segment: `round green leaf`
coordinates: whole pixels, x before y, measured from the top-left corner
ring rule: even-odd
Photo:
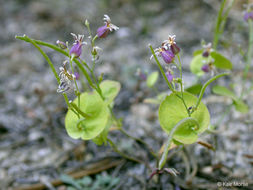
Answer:
[[[204,75],[204,73],[201,69],[203,65],[207,64],[212,60],[211,56],[207,57],[203,57],[202,54],[197,54],[192,60],[190,64],[190,69],[192,73],[198,76],[200,76]]]
[[[177,123],[183,119],[187,117],[189,117],[184,105],[182,101],[177,95],[181,95],[182,94],[178,92],[177,94],[174,93],[166,97],[166,98],[161,104],[159,110],[159,118],[160,124],[162,128],[165,132],[169,134],[170,132]],[[197,130],[193,130],[191,124],[189,124],[184,127],[177,130],[172,138],[176,141],[185,144],[191,144],[197,141],[198,137],[198,134],[201,133],[207,129],[209,125],[210,121],[210,117],[209,112],[206,106],[201,102],[198,107],[198,109],[190,116],[194,118],[198,121],[200,128]],[[184,92],[183,94],[185,102],[188,108],[189,107],[195,105],[197,101],[197,97],[187,92]]]
[[[100,86],[101,90],[106,102],[109,104],[113,102],[114,99],[118,94],[120,90],[121,86],[119,82],[110,80],[104,80],[104,81],[100,83]]]
[[[217,68],[224,69],[232,69],[232,67],[233,67],[231,62],[225,57],[221,54],[217,52],[211,52],[211,56],[213,57],[214,61],[214,63],[213,63]]]
[[[150,89],[151,88],[154,86],[158,79],[159,75],[158,71],[154,71],[156,72],[153,72],[148,76],[147,81],[147,85]]]
[[[85,140],[93,139],[97,136],[103,131],[106,126],[109,116],[109,112],[106,104],[97,93],[93,92],[94,93],[82,93],[80,96],[80,107],[81,111],[85,113],[90,115],[91,116],[87,118],[83,118],[79,119],[77,115],[71,110],[68,110],[68,111],[65,118],[65,127],[69,136],[75,139],[81,138]],[[77,97],[74,101],[75,104],[78,105],[78,99]],[[78,123],[80,123],[79,127]]]

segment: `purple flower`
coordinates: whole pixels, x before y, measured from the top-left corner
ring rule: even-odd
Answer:
[[[175,56],[177,54],[180,52],[180,48],[176,45],[176,40],[175,42],[176,36],[177,35],[169,35],[168,39],[163,42],[162,46],[166,49],[171,49],[171,50]]]
[[[169,69],[166,73],[166,76],[169,82],[172,82],[173,80],[173,76],[171,71]]]
[[[246,21],[246,23],[249,19],[253,20],[253,11],[249,12],[246,12],[244,15],[244,21]]]
[[[209,64],[206,64],[202,66],[201,70],[205,72],[206,73],[208,73],[211,69]]]
[[[160,54],[163,59],[165,63],[169,64],[173,62],[175,56],[171,50],[167,50],[163,49],[160,51]]]
[[[160,56],[162,57],[165,63],[169,64],[173,62],[174,60],[175,55],[174,55],[172,51],[170,50],[165,49],[164,45],[163,47],[156,48],[154,51],[155,53],[155,55]],[[153,55],[151,55],[150,59],[154,58],[153,57]]]
[[[104,15],[105,25],[98,28],[97,31],[97,35],[99,38],[103,38],[107,37],[108,34],[114,30],[115,30],[115,31],[119,29],[116,25],[112,24],[111,21],[110,17],[108,15]]]
[[[69,53],[71,57],[77,58],[80,57],[80,56],[82,52],[82,45],[86,44],[86,42],[83,42],[84,35],[78,35],[78,36],[75,34],[71,33],[71,34],[74,38],[75,41]]]

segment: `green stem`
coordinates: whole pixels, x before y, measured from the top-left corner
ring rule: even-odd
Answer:
[[[180,73],[180,80],[181,78],[180,84],[181,98],[182,96],[181,100],[182,99],[184,105],[189,117],[191,116],[191,114],[187,106],[185,100],[184,102],[183,91],[183,86],[182,71],[182,65],[179,54],[177,54],[177,56],[179,63],[179,68],[178,66]]]
[[[144,163],[140,160],[129,156],[119,150],[114,142],[108,138],[107,139],[107,140],[112,148],[113,148],[113,150],[123,157],[127,159],[128,160],[135,162],[143,164],[141,163]]]
[[[58,47],[59,46],[54,45],[38,40],[31,39],[27,36],[25,35],[23,36],[16,36],[16,38],[24,41],[32,43],[31,42],[31,40],[37,44],[40,45],[48,47],[55,50],[56,51],[57,51],[68,57],[69,57],[69,54],[65,51]],[[90,86],[95,89],[95,86],[94,86],[92,81],[90,77],[85,69],[75,57],[73,60],[77,65],[82,72],[86,78]]]
[[[85,113],[79,109],[79,107],[73,102],[71,102],[70,105],[81,115],[85,118],[87,118],[91,117],[89,114]]]
[[[158,169],[161,170],[164,166],[167,160],[167,156],[168,154],[169,148],[173,139],[173,136],[174,134],[179,128],[184,127],[185,127],[185,124],[189,124],[190,123],[198,127],[193,128],[195,129],[193,130],[198,130],[199,128],[199,124],[197,120],[194,118],[188,117],[186,118],[185,118],[178,122],[172,129],[169,134],[168,139],[165,145],[164,150],[164,151],[161,158],[159,162],[159,166]]]
[[[213,43],[213,49],[216,50],[220,35],[220,27],[222,20],[222,14],[225,6],[226,0],[223,0],[220,7],[217,19],[216,20],[215,30],[214,34]]]
[[[78,98],[78,107],[80,111],[80,92],[75,78],[74,77],[74,81],[76,89],[77,92],[75,92]],[[72,72],[73,75],[74,73],[74,69],[72,63],[74,57],[70,57],[70,64]],[[78,113],[78,118],[80,118],[79,114]]]
[[[192,110],[194,111],[198,109],[197,108],[199,105],[204,94],[205,90],[209,84],[216,80],[217,79],[221,77],[230,74],[228,73],[224,73],[217,75],[210,79],[203,85],[199,95],[199,97],[195,106]]]
[[[124,129],[120,128],[119,130],[126,136],[142,144],[147,147],[151,155],[158,159],[158,157],[151,147],[145,142],[139,138],[134,137],[127,133]]]
[[[91,70],[87,63],[79,57],[78,61],[79,60],[91,73]]]
[[[152,46],[150,45],[149,44],[150,49],[155,60],[159,68],[161,73],[162,73],[163,77],[165,80],[168,86],[173,93],[175,93],[175,91],[172,86],[168,80],[164,71],[156,55]]]
[[[222,19],[222,22],[220,26],[220,35],[223,34],[225,25],[230,11],[234,4],[235,0],[232,0],[228,6],[227,10],[226,10]],[[218,45],[218,40],[217,43]]]
[[[57,80],[58,84],[60,84],[60,79],[56,71],[52,62],[45,52],[40,48],[36,42],[36,41],[33,40],[29,38],[27,38],[27,42],[28,42],[34,45],[42,55],[48,63],[54,75]],[[64,99],[67,105],[70,106],[68,98],[66,94],[64,93],[61,94],[64,96]],[[18,38],[17,36],[16,38]]]
[[[249,43],[248,48],[247,61],[248,69],[249,70],[250,65],[252,61],[252,57],[253,43],[253,24],[251,19],[248,20],[249,28]]]
[[[248,71],[249,72],[252,59],[252,54],[253,38],[253,27],[252,20],[250,19],[248,19],[249,29],[249,38],[248,45],[247,60],[243,75],[243,91],[241,95],[242,98],[244,94],[246,80],[248,75]]]

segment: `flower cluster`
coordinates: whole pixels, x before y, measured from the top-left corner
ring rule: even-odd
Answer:
[[[162,58],[166,64],[169,64],[173,62],[174,60],[175,55],[179,53],[180,52],[180,48],[176,45],[175,38],[177,36],[173,35],[169,35],[168,39],[163,42],[161,46],[162,47],[159,47],[154,50],[156,55],[162,57]],[[153,57],[152,55],[151,58]]]
[[[212,46],[212,44],[210,43],[203,45],[203,50],[204,48],[202,55],[202,56],[207,58],[209,57],[211,52],[213,51]],[[213,63],[211,62],[204,64],[201,69],[203,72],[207,73],[213,70],[214,68]]]
[[[57,92],[62,93],[66,92],[71,89],[73,85],[73,81],[78,80],[80,76],[78,72],[74,72],[72,65],[72,62],[74,58],[79,58],[78,60],[80,61],[80,57],[82,53],[82,46],[86,44],[88,44],[87,43],[83,41],[84,37],[84,35],[83,35],[71,33],[74,39],[74,42],[72,46],[69,51],[68,42],[64,42],[57,40],[56,43],[60,48],[64,50],[67,49],[68,53],[69,60],[65,60],[62,67],[58,68],[60,69],[59,78],[60,76],[60,84],[58,87]],[[89,37],[88,37],[91,41],[92,50],[91,52],[93,56],[92,61],[94,61],[98,59],[98,50],[102,50],[99,47],[94,45],[95,40],[99,37],[100,38],[105,38],[108,34],[114,30],[118,30],[119,28],[113,24],[112,25],[111,20],[108,15],[104,15],[105,26],[99,27],[97,31],[97,35],[94,37],[92,37],[91,32]],[[66,65],[69,61],[72,69],[71,73],[67,70]],[[90,33],[89,23],[86,19],[85,23]],[[75,83],[77,89],[77,85],[75,81]]]

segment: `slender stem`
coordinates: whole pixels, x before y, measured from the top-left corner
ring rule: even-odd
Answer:
[[[94,81],[96,85],[96,89],[99,94],[100,95],[103,100],[104,98],[98,82],[97,81],[96,77],[94,73],[95,64],[95,60],[96,56],[93,51],[95,46],[95,41],[98,37],[97,35],[93,38],[90,28],[90,27],[88,20],[85,24],[88,30],[88,32],[90,36],[92,49],[91,51],[93,56],[93,60],[92,69],[90,69],[91,74]]]
[[[216,126],[219,126],[224,119],[227,114],[229,113],[233,106],[233,104],[229,105],[225,111],[224,111],[222,115],[221,113],[221,116],[219,120],[217,121]]]
[[[91,117],[89,114],[85,113],[79,109],[79,107],[73,102],[71,102],[70,105],[81,115],[85,118],[87,118]]]
[[[68,52],[65,51],[58,47],[58,46],[48,43],[38,40],[31,39],[27,36],[25,35],[23,36],[16,36],[16,38],[24,41],[32,43],[31,42],[31,40],[37,44],[40,45],[48,47],[55,50],[56,51],[57,51],[68,57],[69,56]],[[94,86],[92,81],[90,77],[85,69],[75,57],[73,60],[77,65],[80,69],[86,78],[90,86],[95,89],[96,87]]]
[[[181,152],[181,156],[185,165],[185,178],[184,176],[185,182],[190,174],[190,167],[191,169],[190,164],[187,153],[186,152],[185,148],[184,146]]]
[[[149,44],[150,49],[155,60],[159,68],[161,73],[162,73],[163,77],[165,80],[168,86],[173,93],[175,93],[175,91],[172,86],[168,80],[164,71],[156,55],[152,46],[150,45]]]
[[[119,129],[122,125],[122,124],[116,117],[111,107],[110,106],[109,104],[108,107],[109,111],[110,110],[111,117],[113,118],[117,125],[118,128],[119,126]]]
[[[76,91],[75,92],[78,98],[78,107],[80,111],[80,92],[75,78],[74,77],[75,88],[76,86]],[[72,72],[73,75],[74,73],[74,69],[72,64],[73,60],[74,57],[70,57],[69,61],[70,59],[70,64]],[[80,118],[79,114],[78,113],[78,118]]]
[[[129,156],[119,150],[114,142],[108,138],[107,139],[110,145],[113,149],[113,150],[123,157],[127,159],[128,160],[135,162],[143,164],[141,163],[144,163],[140,160]]]
[[[226,0],[223,0],[220,7],[217,19],[216,20],[215,30],[214,34],[213,43],[213,49],[216,50],[220,35],[220,27],[222,20],[222,14],[225,6]]]
[[[52,62],[45,52],[39,47],[35,40],[33,40],[29,38],[27,38],[27,42],[29,42],[34,45],[43,56],[48,63],[51,69],[54,74],[54,75],[57,80],[58,84],[60,84],[60,79],[56,71]],[[70,106],[68,98],[66,94],[64,93],[61,94],[64,96],[64,99],[67,105]]]
[[[243,77],[243,90],[240,97],[241,99],[245,93],[244,90],[245,92],[245,85],[249,70],[250,70],[250,66],[252,62],[252,58],[253,42],[253,27],[252,20],[250,19],[248,19],[249,29],[249,36],[248,47],[247,58],[247,62],[244,70]]]
[[[79,60],[91,73],[91,70],[87,63],[79,57],[78,61]]]
[[[158,158],[157,154],[156,154],[150,146],[145,142],[139,138],[134,137],[127,133],[124,129],[120,128],[119,130],[125,135],[130,138],[142,144],[147,147],[151,155],[155,157],[156,158]]]
[[[183,91],[183,85],[182,70],[182,65],[179,54],[177,54],[177,56],[179,63],[179,67],[178,67],[180,72],[180,76],[181,82],[180,80],[180,85],[181,97],[183,98],[181,98],[185,107],[189,117],[191,116],[191,114],[187,106],[185,100],[184,102]]]
[[[217,79],[223,76],[228,75],[228,73],[224,73],[217,75],[207,81],[202,87],[201,91],[199,95],[199,97],[194,108],[191,110],[194,110],[192,111],[197,110],[197,108],[199,105],[204,94],[205,90],[209,84],[216,80]]]
[[[249,65],[248,67],[250,67],[251,62],[252,64],[252,55],[253,51],[252,53],[253,47],[253,24],[251,19],[248,19],[249,29],[249,44],[248,48],[247,61],[247,65]]]
[[[222,19],[222,22],[220,28],[220,35],[223,34],[225,25],[230,11],[234,4],[235,0],[232,0],[228,6],[227,10],[226,10]],[[217,43],[218,45],[218,40]]]
[[[168,138],[168,139],[165,145],[164,150],[164,151],[161,158],[159,162],[159,166],[158,169],[161,170],[164,166],[167,160],[167,156],[168,154],[169,148],[173,139],[173,136],[176,131],[180,128],[185,126],[186,123],[191,123],[196,126],[194,129],[195,130],[197,130],[199,128],[199,124],[197,120],[194,118],[188,117],[186,118],[185,118],[178,122],[173,128],[170,132]]]

